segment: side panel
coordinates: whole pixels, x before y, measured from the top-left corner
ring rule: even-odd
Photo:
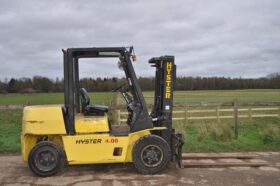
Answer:
[[[29,153],[33,147],[37,142],[38,138],[37,136],[27,135],[21,135],[21,151],[23,160],[26,161],[28,160],[28,157]]]
[[[138,139],[142,137],[150,134],[150,130],[145,130],[141,131],[133,133],[130,134],[130,138],[129,143],[127,147],[128,150],[127,151],[125,162],[132,162],[132,155],[133,147],[135,143]]]
[[[104,132],[109,132],[109,126],[108,119],[107,115],[103,116],[85,116],[82,114],[77,114],[75,117],[75,126],[76,132],[77,134],[86,133],[94,133],[101,132],[106,133]]]
[[[86,135],[64,136],[62,137],[63,141],[64,147],[69,164],[84,164],[105,163],[109,163],[132,162],[132,149],[135,142],[137,140],[141,137],[151,133],[147,130],[136,132],[137,133],[132,133],[128,136],[111,136],[108,134],[96,134]],[[115,148],[120,149],[120,153],[114,154]]]
[[[30,135],[21,135],[21,150],[22,156],[24,161],[27,161],[28,159],[29,154],[31,150],[40,140],[42,136]],[[57,135],[53,136],[46,136],[48,137],[48,141],[51,141],[61,146],[62,148],[63,144],[61,138],[61,136]]]
[[[61,106],[30,106],[24,108],[23,117],[22,134],[27,134],[42,135],[47,134],[45,135],[62,134],[66,134],[62,110]]]

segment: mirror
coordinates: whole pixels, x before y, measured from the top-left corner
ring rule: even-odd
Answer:
[[[123,65],[121,61],[117,61],[119,62],[117,64],[119,69],[123,71]]]
[[[118,66],[119,69],[123,71],[124,69],[123,67],[124,63],[123,65],[124,57],[119,57]]]

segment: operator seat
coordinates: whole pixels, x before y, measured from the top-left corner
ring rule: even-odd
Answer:
[[[84,88],[81,88],[80,91],[81,100],[82,108],[82,113],[83,111],[84,115],[93,116],[102,116],[106,113],[108,112],[108,107],[103,105],[90,105],[90,98],[87,92]]]

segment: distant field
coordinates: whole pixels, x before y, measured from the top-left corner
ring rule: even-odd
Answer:
[[[199,91],[175,91],[174,100],[176,102],[220,102],[231,101],[237,98],[239,102],[245,102],[268,101],[280,101],[280,89],[269,89],[261,90],[257,89],[255,90],[221,90]],[[39,93],[37,94],[14,94],[0,95],[0,105],[6,105],[29,104],[33,105],[44,104],[63,104],[63,93]],[[108,105],[111,103],[114,93],[110,92],[100,92],[96,93],[90,93],[91,98],[91,102],[95,104],[104,104]],[[153,103],[153,92],[144,92],[144,96],[148,98],[146,98],[147,103]]]

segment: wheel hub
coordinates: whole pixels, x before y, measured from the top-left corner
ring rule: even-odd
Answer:
[[[149,167],[154,167],[160,164],[161,163],[163,154],[161,149],[157,146],[154,145],[150,145],[146,147],[142,150],[141,157],[144,164]]]
[[[147,158],[150,160],[157,160],[158,159],[157,156],[158,156],[157,152],[156,152],[153,150],[149,150],[147,153]]]
[[[39,153],[38,152],[37,158],[36,156],[35,162],[37,166],[40,170],[47,171],[52,170],[56,165],[56,161],[55,154],[51,151],[43,151]]]
[[[54,162],[54,158],[52,154],[50,153],[42,153],[40,157],[39,156],[40,159],[39,160],[42,165],[47,166],[53,163]]]

